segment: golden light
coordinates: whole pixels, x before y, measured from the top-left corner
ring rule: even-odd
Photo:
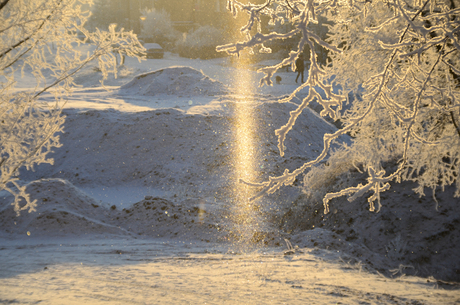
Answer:
[[[140,16],[140,20],[143,21],[147,20],[146,19],[146,16]]]
[[[254,236],[258,235],[260,225],[257,219],[256,213],[257,207],[254,203],[250,203],[248,200],[254,193],[254,189],[238,182],[240,179],[253,182],[257,180],[257,171],[256,164],[258,159],[256,143],[257,127],[257,123],[254,114],[254,100],[253,96],[257,82],[253,74],[240,58],[236,61],[236,65],[234,80],[234,86],[238,92],[235,98],[233,131],[235,143],[235,149],[233,152],[233,160],[235,177],[234,178],[235,183],[233,191],[233,195],[234,209],[233,214],[235,225],[234,233],[236,241],[246,245],[254,242]]]

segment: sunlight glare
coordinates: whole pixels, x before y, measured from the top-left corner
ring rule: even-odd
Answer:
[[[234,205],[233,217],[235,218],[236,227],[234,231],[235,239],[242,244],[249,244],[254,243],[254,237],[258,235],[260,225],[257,219],[256,214],[257,206],[248,201],[254,191],[253,189],[239,182],[240,178],[246,181],[255,181],[257,177],[256,162],[258,160],[256,143],[257,123],[254,114],[254,103],[253,96],[257,82],[253,74],[239,59],[236,64],[237,66],[234,86],[237,91],[234,113],[235,122],[233,132],[236,144],[233,161],[235,172],[235,185],[233,193]]]

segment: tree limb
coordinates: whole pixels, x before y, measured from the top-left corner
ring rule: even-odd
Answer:
[[[9,1],[10,0],[2,0],[4,1],[0,2],[0,10],[2,10],[6,5]]]
[[[22,44],[26,42],[34,36],[44,25],[53,15],[57,7],[61,4],[63,0],[60,0],[55,9],[46,17],[35,31],[30,35],[22,40],[18,42],[2,53],[0,55],[0,59],[7,54],[13,50],[18,47]],[[1,10],[1,6],[0,8]]]
[[[457,122],[456,121],[453,111],[450,111],[450,115],[453,123],[460,138],[460,128]]]

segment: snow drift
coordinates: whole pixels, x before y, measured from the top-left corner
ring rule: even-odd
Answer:
[[[458,210],[460,199],[453,198],[454,188],[448,188],[436,194],[439,205],[429,196],[420,198],[412,193],[417,184],[410,182],[403,182],[392,185],[391,192],[380,194],[383,206],[379,213],[369,212],[369,205],[366,197],[350,202],[345,198],[340,198],[331,202],[331,213],[324,215],[322,211],[322,202],[313,202],[308,200],[308,196],[304,195],[300,196],[282,218],[280,222],[283,229],[294,233],[293,239],[299,246],[316,247],[344,251],[366,264],[384,273],[392,266],[394,274],[407,274],[427,277],[432,276],[438,279],[453,281],[460,281],[460,260],[458,254],[460,250],[460,217]],[[327,242],[322,238],[312,237],[319,228],[328,231],[333,238]],[[349,176],[364,176],[356,171]]]
[[[32,200],[36,200],[37,204],[36,212],[28,213],[23,211],[18,218],[10,203],[11,197],[4,198],[0,207],[0,229],[11,234],[25,235],[25,234],[37,236],[76,235],[97,234],[127,234],[124,230],[114,225],[109,224],[110,217],[107,210],[100,207],[98,202],[86,195],[68,181],[60,179],[43,179],[32,182],[28,185],[27,190]]]
[[[109,206],[105,203],[97,201],[84,193],[68,181],[61,179],[40,179],[29,184],[27,190],[33,200],[37,201],[37,211],[30,213],[23,212],[18,218],[10,204],[11,196],[6,198],[0,206],[0,230],[16,236],[27,235],[34,237],[65,237],[100,236],[107,237],[124,236],[179,237],[184,239],[191,238],[195,240],[214,241],[218,238],[220,230],[215,229],[219,224],[218,215],[222,214],[217,205],[201,200],[188,199],[178,203],[174,203],[166,199],[151,196],[147,196],[142,200],[125,208],[120,208],[115,205]]]
[[[228,88],[221,83],[208,77],[201,72],[189,67],[184,67],[176,66],[147,73],[136,76],[133,80],[120,87],[120,94],[132,95],[132,94],[148,96],[163,95],[171,95],[186,96],[199,95],[206,96],[221,95],[228,92]]]

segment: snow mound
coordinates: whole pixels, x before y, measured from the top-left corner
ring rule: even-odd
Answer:
[[[439,204],[436,210],[436,202],[429,196],[419,198],[412,193],[416,183],[406,181],[392,186],[391,191],[381,194],[382,207],[379,213],[369,212],[367,198],[361,198],[351,202],[344,198],[335,199],[330,204],[331,213],[323,214],[322,202],[312,202],[307,195],[302,195],[282,218],[280,222],[284,230],[295,232],[291,242],[302,247],[315,247],[342,251],[355,257],[360,257],[363,263],[385,274],[429,276],[448,281],[460,282],[460,259],[458,255],[460,248],[460,217],[459,211],[460,199],[453,197],[454,189],[446,186],[446,191],[435,193]],[[364,175],[357,173],[351,173],[350,175]],[[323,233],[318,235],[319,227]]]
[[[174,237],[187,238],[187,237],[208,242],[223,238],[223,232],[222,227],[225,226],[219,216],[222,212],[217,205],[204,200],[190,199],[178,203],[162,198],[150,196],[145,196],[144,200],[139,201],[128,208],[123,209],[119,211],[112,211],[112,218],[117,220],[116,224],[137,235],[156,237],[166,237],[170,238]]]
[[[137,76],[130,82],[120,87],[120,94],[141,95],[147,96],[164,95],[185,95],[189,96],[193,95],[206,96],[210,96],[224,94],[228,92],[227,87],[221,83],[208,77],[201,72],[190,67],[175,66],[143,74]]]
[[[104,234],[126,234],[123,230],[115,226],[108,224],[108,210],[100,205],[93,199],[81,191],[68,181],[61,179],[42,179],[28,184],[27,191],[32,200],[37,200],[36,212],[28,213],[23,211],[19,217],[17,217],[10,202],[4,202],[0,208],[0,229],[13,234],[38,236],[75,235],[81,235],[97,233]]]
[[[66,112],[65,133],[61,135],[62,147],[55,149],[50,156],[55,162],[53,166],[46,164],[38,165],[36,171],[21,171],[22,179],[31,181],[47,177],[65,179],[77,186],[100,185],[108,186],[128,184],[142,186],[163,187],[173,195],[181,196],[187,194],[199,197],[210,194],[214,197],[215,189],[221,189],[234,184],[228,177],[234,177],[233,156],[240,147],[232,133],[236,127],[234,118],[238,102],[226,100],[221,102],[226,112],[221,115],[190,115],[177,109],[159,110],[131,113],[112,110],[102,111],[89,111],[80,113]],[[257,130],[257,137],[253,140],[259,156],[255,161],[261,181],[271,175],[281,175],[285,167],[292,170],[318,154],[322,148],[322,134],[334,132],[335,128],[311,111],[307,111],[298,119],[296,128],[290,132],[285,144],[288,148],[285,157],[280,157],[277,148],[278,140],[273,131],[286,122],[290,111],[295,110],[295,104],[268,102],[256,102],[249,104],[254,111],[252,119],[261,123],[263,127]]]
[[[31,213],[23,212],[17,217],[8,199],[0,208],[0,230],[13,235],[37,237],[98,235],[123,236],[129,235],[134,236],[171,237],[190,237],[208,242],[217,238],[222,238],[222,228],[224,224],[218,215],[223,213],[217,205],[201,200],[188,199],[178,204],[163,198],[149,196],[127,208],[119,209],[114,205],[110,207],[101,204],[83,192],[68,181],[61,179],[42,179],[30,183],[27,188],[32,200],[37,200],[37,211]]]

